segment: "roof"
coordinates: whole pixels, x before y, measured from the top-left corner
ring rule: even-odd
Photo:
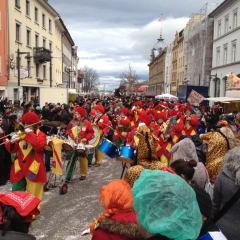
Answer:
[[[64,29],[65,35],[68,40],[73,47],[75,44],[68,30],[61,17],[59,17],[59,20],[62,25]]]
[[[207,16],[212,17],[213,17],[220,12],[226,9],[226,7],[230,5],[235,1],[237,0],[226,0],[224,1],[216,8]]]

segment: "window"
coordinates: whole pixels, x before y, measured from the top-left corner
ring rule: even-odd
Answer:
[[[46,79],[46,65],[43,65],[43,79]]]
[[[228,33],[229,25],[229,20],[228,15],[225,19],[225,34]]]
[[[20,31],[21,27],[20,24],[16,23],[16,41],[20,42],[21,38],[20,40]]]
[[[46,28],[45,23],[45,14],[42,14],[42,27],[45,28]]]
[[[49,32],[52,32],[52,22],[50,18],[49,21]]]
[[[236,62],[236,43],[235,41],[232,45],[232,62]]]
[[[29,0],[26,0],[26,15],[29,16],[30,16],[30,4]]]
[[[233,29],[237,28],[237,11],[235,11],[233,15]]]
[[[52,42],[49,42],[49,50],[52,51]]]
[[[216,60],[216,66],[220,66],[220,48],[217,49]]]
[[[37,33],[35,36],[35,47],[38,47],[39,45],[39,35]]]
[[[27,46],[29,46],[30,48],[31,44],[31,32],[28,28],[27,30],[27,37],[26,35],[27,39]]]
[[[31,59],[28,59],[27,63],[28,77],[31,77]]]
[[[46,48],[46,40],[47,39],[43,38],[43,47]]]
[[[19,9],[20,9],[20,0],[15,0],[15,7]]]
[[[39,65],[40,64],[36,63],[36,77],[39,77]]]
[[[35,7],[35,22],[38,23],[38,8]]]
[[[224,47],[224,53],[223,60],[223,64],[227,64],[227,47]]]
[[[221,35],[221,21],[219,21],[218,24],[218,31],[217,36],[220,37]]]

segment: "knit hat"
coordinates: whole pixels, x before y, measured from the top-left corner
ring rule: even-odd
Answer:
[[[180,159],[184,159],[185,161],[192,160],[198,161],[198,159],[196,151],[195,146],[192,140],[188,138],[184,138],[184,139],[180,141],[173,146],[170,151],[172,154],[172,160],[173,162],[176,160]]]
[[[84,117],[86,114],[86,110],[85,109],[81,107],[77,107],[76,109],[75,107],[75,112],[79,113],[81,116],[82,117]]]
[[[196,184],[192,184],[192,187],[196,194],[196,196],[200,210],[201,214],[208,218],[212,215],[212,202],[210,196],[205,190],[201,188]]]
[[[144,169],[141,173],[139,178],[136,180],[132,189],[132,193],[134,198],[133,203],[134,210],[137,212],[138,220],[142,227],[152,234],[159,234],[170,239],[181,240],[185,239],[194,240],[198,238],[202,224],[202,219],[195,193],[189,184],[183,179],[177,175],[165,171]]]
[[[14,207],[18,213],[22,218],[23,222],[31,222],[32,220],[32,216],[34,215],[36,216],[40,214],[40,212],[37,207],[40,202],[40,199],[29,193],[20,191],[21,192],[15,191],[17,192],[1,192],[0,195],[0,202],[5,205]],[[4,212],[3,214],[2,210],[0,206],[0,224],[5,224],[6,222],[7,221],[3,218]]]
[[[105,113],[105,109],[104,108],[101,104],[99,104],[95,106],[95,110],[102,112],[100,113]]]

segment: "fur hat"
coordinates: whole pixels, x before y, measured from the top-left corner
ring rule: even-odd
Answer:
[[[195,146],[192,140],[188,138],[184,138],[184,139],[180,141],[173,146],[170,151],[172,154],[172,162],[173,162],[179,159],[184,159],[185,161],[192,160],[198,161],[198,159]]]
[[[75,112],[79,113],[81,116],[81,117],[85,117],[86,113],[86,110],[85,109],[81,107],[77,107],[76,109],[75,107]]]
[[[23,124],[31,124],[36,123],[40,121],[39,117],[36,113],[32,112],[28,112],[26,113],[22,116],[21,121]]]
[[[120,113],[123,113],[126,117],[128,113],[128,110],[125,108],[123,107],[121,108],[120,109]]]
[[[104,108],[101,104],[99,104],[95,106],[95,110],[102,112],[100,113],[105,113],[105,109]]]
[[[183,109],[184,114],[187,110],[188,111],[192,112],[192,108],[191,107],[187,105],[188,106],[184,106],[186,107]]]
[[[142,113],[140,116],[140,121],[146,124],[147,127],[150,126],[150,125],[152,121],[151,117],[146,114],[147,113]]]

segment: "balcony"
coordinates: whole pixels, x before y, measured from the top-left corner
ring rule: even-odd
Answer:
[[[51,51],[43,47],[35,47],[37,48],[33,48],[34,54],[34,59],[35,63],[39,63],[41,64],[46,62],[50,62],[51,55]]]

